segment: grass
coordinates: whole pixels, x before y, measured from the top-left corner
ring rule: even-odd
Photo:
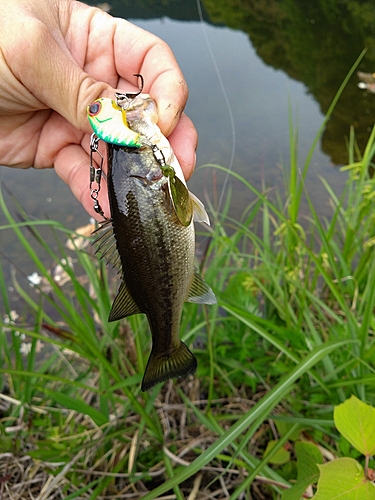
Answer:
[[[56,221],[30,221],[17,202],[0,195],[0,208],[8,222],[0,228],[2,237],[13,231],[42,281],[33,287],[20,273],[13,273],[13,288],[25,305],[18,320],[12,311],[12,300],[0,269],[0,292],[3,306],[0,339],[0,498],[77,499],[133,498],[154,499],[255,498],[280,499],[295,476],[295,465],[292,460],[285,464],[273,463],[279,449],[293,446],[296,434],[314,442],[336,457],[350,451],[333,426],[332,408],[353,394],[375,405],[375,351],[374,332],[375,230],[373,160],[375,152],[375,128],[362,155],[356,147],[354,133],[350,134],[347,189],[339,199],[324,179],[320,179],[331,201],[332,215],[329,220],[321,220],[303,187],[310,159],[299,174],[296,137],[291,124],[291,163],[287,171],[286,193],[260,192],[235,173],[254,200],[240,221],[229,218],[226,208],[216,216],[201,270],[218,295],[218,305],[206,309],[188,303],[182,316],[181,337],[192,346],[200,364],[196,376],[158,386],[147,393],[140,392],[140,383],[150,347],[150,337],[145,319],[137,315],[124,322],[107,323],[108,312],[117,287],[116,277],[94,256],[91,247],[79,248],[77,237]],[[48,246],[42,233],[48,227],[56,243]],[[309,204],[309,215],[300,215],[303,195]],[[277,446],[265,457],[267,442],[278,438]],[[21,216],[16,220],[9,208],[11,204]],[[67,238],[73,250],[65,248]]]

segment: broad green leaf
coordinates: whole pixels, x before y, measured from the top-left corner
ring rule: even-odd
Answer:
[[[310,485],[317,482],[319,478],[319,470],[317,464],[321,464],[323,462],[321,453],[317,446],[311,443],[303,442],[297,442],[295,446],[295,450],[297,458],[297,469],[298,471],[296,484],[291,489],[284,492],[281,500],[299,500]]]
[[[352,397],[334,409],[334,418],[335,424],[340,433],[352,444],[352,446],[365,455],[370,456],[375,453],[375,409],[364,403],[354,396],[350,396]]]
[[[14,450],[14,445],[13,438],[9,436],[6,435],[5,427],[0,423],[0,449],[2,453],[10,452]]]
[[[322,465],[318,465],[320,472],[320,478],[318,484],[318,489],[312,500],[375,500],[375,486],[370,482],[365,479],[363,468],[357,461],[351,458],[346,457],[337,459]]]
[[[251,472],[247,477],[235,490],[229,498],[229,500],[237,500],[243,497],[244,492],[247,490],[254,480],[259,474],[264,474],[267,478],[266,471],[266,465],[279,449],[284,446],[294,432],[298,426],[296,423],[282,438],[278,440],[273,448],[267,456],[263,458]]]
[[[288,451],[283,447],[281,447],[272,457],[269,461],[269,463],[274,464],[281,465],[287,463],[290,459],[290,452]],[[275,447],[278,442],[277,440],[270,440],[268,443],[264,453],[264,457],[265,459],[270,452],[274,447]]]
[[[317,464],[322,464],[323,462],[322,454],[317,446],[311,443],[305,442],[297,442],[295,446],[295,450],[297,459],[298,480],[305,479],[310,480],[310,484],[316,481],[319,475],[319,470]]]

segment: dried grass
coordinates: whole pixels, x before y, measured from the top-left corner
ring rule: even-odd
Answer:
[[[124,428],[121,439],[113,439],[109,450],[104,455],[99,455],[97,450],[109,429],[100,429],[84,415],[64,410],[64,418],[78,429],[85,425],[85,436],[81,435],[80,452],[68,462],[52,463],[31,458],[29,454],[33,447],[30,443],[24,442],[22,446],[25,452],[0,454],[0,500],[62,500],[73,494],[86,485],[101,478],[113,478],[103,493],[94,497],[100,500],[110,499],[138,499],[168,479],[164,459],[147,470],[139,461],[139,454],[151,446],[158,446],[146,432],[142,432],[138,415],[129,415],[125,418],[112,417],[115,429]],[[164,431],[164,444],[162,450],[169,459],[173,467],[187,466],[217,439],[217,434],[203,426],[192,410],[182,402],[173,382],[169,382],[163,389],[155,405]],[[217,458],[179,487],[186,500],[227,499],[247,475],[247,471],[224,457],[224,460]],[[238,398],[212,400],[210,410],[218,418],[223,429],[229,428],[233,421],[233,416],[248,411],[253,405],[254,401]],[[192,378],[181,383],[185,392],[196,407],[204,411],[209,401],[198,398],[201,390],[199,380]],[[115,473],[116,465],[127,456],[127,469]],[[87,499],[92,498],[94,489],[89,487],[87,491],[74,498]],[[261,499],[272,498],[265,496],[260,489],[254,498]],[[250,443],[251,453],[256,454],[257,448],[256,443]],[[174,493],[161,497],[165,500],[177,498]],[[19,432],[26,427],[17,419]],[[74,476],[74,482],[70,479]]]

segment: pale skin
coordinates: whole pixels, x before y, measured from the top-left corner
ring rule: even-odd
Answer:
[[[0,165],[21,168],[55,168],[56,173],[68,184],[74,194],[88,212],[96,217],[88,186],[89,178],[89,139],[92,131],[86,116],[86,107],[99,97],[113,97],[115,90],[129,92],[137,89],[137,80],[133,75],[138,72],[143,75],[145,82],[144,92],[149,93],[157,103],[159,118],[158,125],[170,141],[187,180],[194,169],[197,134],[192,122],[183,112],[188,95],[186,82],[170,48],[159,38],[122,19],[114,18],[102,11],[73,0],[13,0],[9,2],[0,1]],[[101,193],[101,204],[108,217],[108,202]]]

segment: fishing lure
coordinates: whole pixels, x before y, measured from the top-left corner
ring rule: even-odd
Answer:
[[[88,118],[96,136],[106,142],[122,146],[139,148],[146,144],[140,134],[133,131],[129,128],[126,117],[126,111],[113,100],[108,98],[99,98],[88,107]]]
[[[185,226],[189,225],[193,217],[194,209],[192,199],[196,199],[196,211],[204,214],[199,220],[207,223],[207,216],[202,211],[203,206],[199,200],[191,193],[177,175],[174,168],[166,163],[163,153],[156,145],[150,145],[146,139],[144,142],[152,151],[155,158],[158,162],[163,175],[168,179],[168,190],[177,216],[180,222]],[[108,134],[103,134],[99,138],[96,134],[92,134],[90,142],[90,193],[94,203],[94,210],[104,218],[105,216],[98,199],[101,186],[101,180],[103,173],[103,156],[100,152],[98,146],[99,141],[103,136],[108,138]],[[130,137],[130,134],[120,134],[113,140],[105,142],[120,146],[135,147],[130,140],[130,144],[122,144],[119,137]],[[99,167],[96,167],[94,161],[94,154],[99,155]],[[95,182],[98,187],[93,187]]]
[[[161,171],[168,181],[168,190],[176,214],[180,222],[185,226],[189,225],[193,217],[198,221],[208,223],[208,218],[203,205],[193,194],[188,191],[181,169],[166,138],[162,134],[156,124],[157,115],[154,109],[155,105],[151,98],[145,94],[141,96],[144,84],[143,75],[135,74],[142,81],[138,92],[115,93],[115,100],[107,98],[99,98],[87,107],[87,115],[94,132],[91,138],[90,147],[90,184],[91,196],[94,201],[94,210],[103,216],[103,213],[98,201],[103,160],[98,148],[98,143],[100,139],[108,143],[131,148],[151,148],[155,158],[159,163]],[[94,153],[100,155],[99,168],[95,168],[93,157]],[[127,117],[127,113],[132,116],[132,128],[130,128]],[[164,152],[170,156],[167,163]],[[92,188],[95,180],[98,188]],[[142,121],[138,118],[142,114]],[[134,130],[137,126],[139,130]]]
[[[87,116],[96,136],[108,143],[129,147],[141,147],[145,145],[151,145],[140,134],[130,129],[126,116],[126,110],[134,98],[141,94],[144,85],[144,81],[142,75],[134,74],[141,79],[141,85],[139,91],[126,93],[115,93],[115,100],[107,98],[99,98],[87,107]]]

